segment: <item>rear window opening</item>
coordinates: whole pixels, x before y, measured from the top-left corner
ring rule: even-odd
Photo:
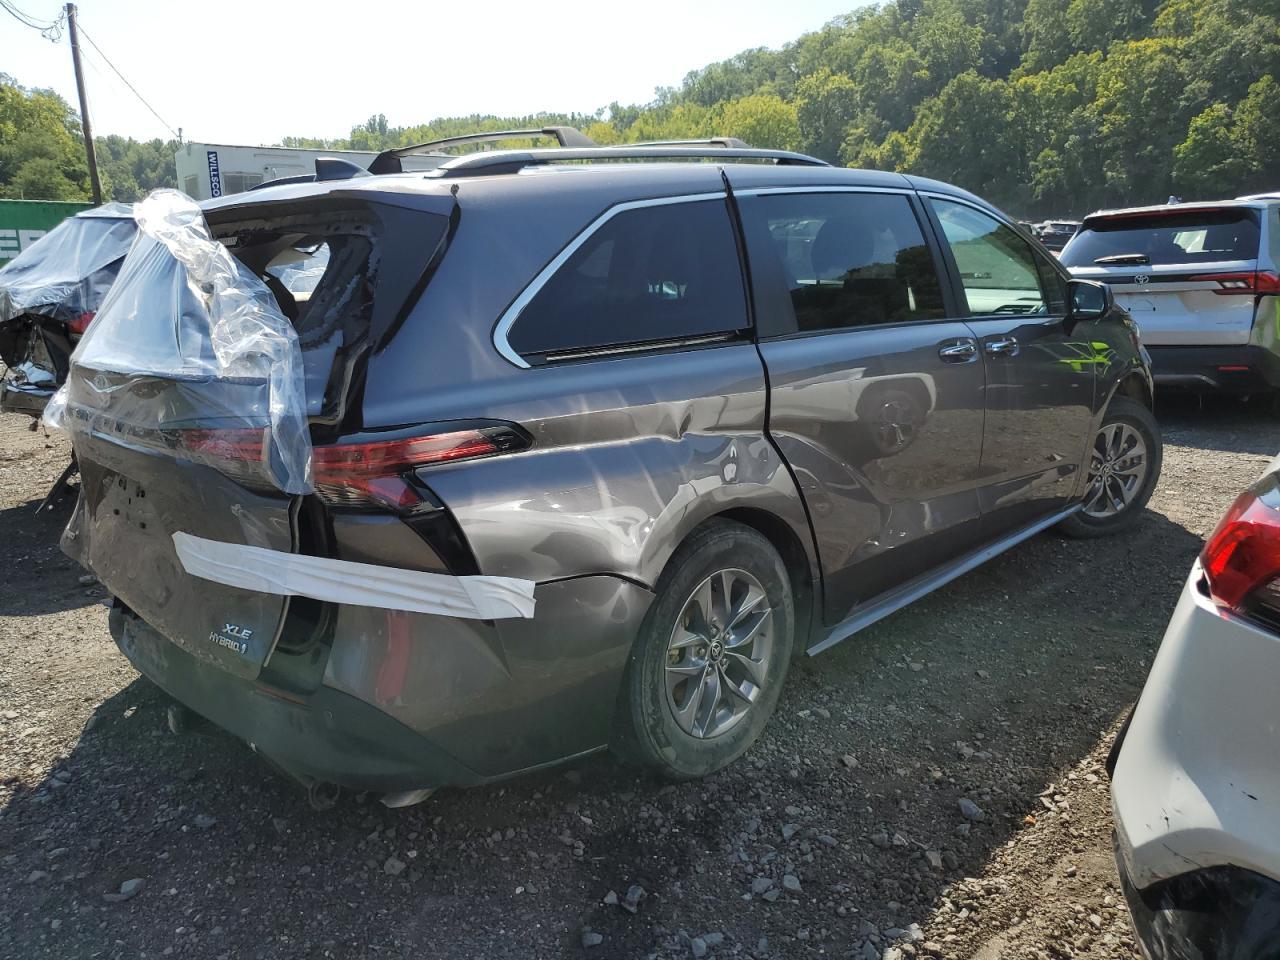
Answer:
[[[261,278],[297,332],[302,353],[308,419],[314,424],[339,425],[358,402],[366,356],[393,328],[422,281],[428,263],[445,236],[448,218],[436,214],[367,202],[313,201],[306,204],[257,205],[239,212],[244,219],[236,220],[234,209],[210,224],[215,235],[239,261]]]
[[[1257,260],[1260,234],[1258,212],[1248,207],[1215,210],[1193,210],[1098,218],[1087,221],[1060,259],[1068,267],[1175,265]]]

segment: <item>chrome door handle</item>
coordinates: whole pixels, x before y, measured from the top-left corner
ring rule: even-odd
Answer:
[[[1018,341],[1013,337],[1004,337],[984,341],[985,352],[990,356],[1005,356],[1009,357],[1016,356],[1019,351]]]
[[[938,354],[944,363],[966,363],[976,361],[978,354],[976,342],[968,337],[956,340],[946,341],[940,344]]]

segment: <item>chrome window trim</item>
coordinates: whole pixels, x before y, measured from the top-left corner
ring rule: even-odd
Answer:
[[[508,340],[509,332],[524,309],[548,281],[590,237],[613,218],[622,213],[641,208],[727,199],[727,192],[716,192],[662,197],[623,202],[610,207],[587,226],[554,258],[536,275],[502,314],[495,325],[492,337],[493,344],[500,355],[515,366],[529,370],[533,366],[512,348]]]
[[[847,185],[810,185],[804,186],[755,187],[739,189],[734,188],[734,196],[762,196],[782,194],[819,194],[842,193],[876,193],[902,195],[910,197],[915,191],[906,187]]]

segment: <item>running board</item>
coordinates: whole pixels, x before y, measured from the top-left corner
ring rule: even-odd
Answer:
[[[1081,508],[1077,503],[1066,510],[1037,522],[997,542],[966,555],[959,560],[937,572],[917,578],[863,607],[857,608],[853,614],[834,627],[825,638],[807,649],[807,656],[815,656],[983,564],[991,559],[1072,515]]]

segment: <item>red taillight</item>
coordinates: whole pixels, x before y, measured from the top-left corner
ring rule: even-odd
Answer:
[[[1200,558],[1211,596],[1217,604],[1238,611],[1250,595],[1280,576],[1280,511],[1253,492],[1246,492],[1237,499],[1208,540]]]
[[[1215,282],[1220,286],[1214,292],[1220,295],[1263,295],[1280,293],[1280,275],[1267,271],[1252,271],[1196,275],[1190,278],[1192,281]]]
[[[179,441],[183,450],[202,459],[244,462],[261,462],[265,460],[268,440],[266,429],[237,428],[233,429],[188,429],[180,432]]]
[[[70,333],[78,336],[84,334],[95,317],[95,312],[89,311],[81,314],[74,319],[68,322],[67,326]]]
[[[252,487],[269,488],[272,484],[269,462],[269,432],[267,428],[194,428],[177,431],[176,437],[166,445],[167,449],[174,450],[185,459],[210,467]]]
[[[422,502],[414,486],[403,475],[417,467],[486,456],[523,446],[522,438],[513,431],[501,429],[463,430],[403,439],[316,447],[313,452],[313,480],[317,493],[332,504],[351,506],[379,504],[401,511],[411,509]]]

